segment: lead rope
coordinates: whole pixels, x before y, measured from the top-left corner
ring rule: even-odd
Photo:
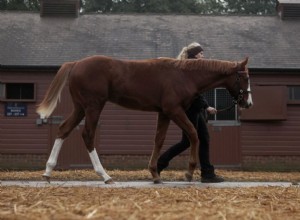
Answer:
[[[239,103],[239,102],[242,98],[242,94],[246,92],[242,90],[241,89],[237,100],[233,100],[233,104],[230,106],[216,111],[218,112],[216,113],[230,110],[235,107],[235,105]],[[246,91],[247,93],[251,93],[251,91]]]
[[[218,110],[217,109],[217,113],[225,111],[228,111],[235,107],[236,103],[234,101],[233,104],[231,106]]]
[[[225,111],[228,111],[235,107],[236,103],[237,105],[238,103],[242,98],[242,94],[245,92],[242,90],[241,89],[238,97],[237,100],[233,100],[232,102],[234,103],[230,106],[219,110],[217,110],[217,113]]]

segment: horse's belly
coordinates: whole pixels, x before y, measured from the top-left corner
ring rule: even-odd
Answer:
[[[112,98],[108,101],[112,101],[111,102],[119,105],[126,108],[135,110],[148,111],[159,111],[160,109],[159,107],[153,104],[149,103],[142,102],[136,99],[132,99],[124,98],[118,97],[120,98]]]

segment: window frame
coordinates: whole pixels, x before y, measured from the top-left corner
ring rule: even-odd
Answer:
[[[0,101],[5,102],[36,102],[36,83],[32,82],[28,82],[12,81],[1,81],[0,84]],[[33,86],[33,98],[31,99],[8,99],[7,96],[7,84],[32,84]]]
[[[287,85],[288,92],[287,97],[288,95],[287,100],[287,104],[300,104],[300,98],[298,99],[290,99],[290,95],[291,95],[290,93],[292,88],[298,87],[300,90],[300,85],[296,85],[292,84],[294,85]]]
[[[236,105],[234,107],[234,120],[218,120],[217,118],[217,114],[213,115],[213,119],[209,118],[208,121],[209,124],[218,125],[224,125],[226,126],[235,125],[233,126],[238,125],[240,124],[238,114],[238,109]],[[219,87],[208,91],[206,92],[212,92],[213,90],[213,105],[210,105],[215,108],[218,106],[218,98],[220,99],[221,97],[216,95],[219,93],[216,91],[220,90],[223,90],[229,92],[225,89],[227,88]],[[204,92],[204,96],[207,100],[207,98]],[[230,106],[231,104],[227,106],[225,106],[225,108]],[[230,96],[232,99],[232,100],[234,99]],[[211,102],[210,104],[212,104]]]

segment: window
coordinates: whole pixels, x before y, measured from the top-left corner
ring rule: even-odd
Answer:
[[[218,88],[206,92],[202,94],[206,99],[208,102],[210,106],[214,107],[219,110],[232,106],[233,102],[233,99],[229,93],[225,88]],[[211,120],[219,121],[232,120],[237,120],[237,113],[236,106],[231,109],[226,111],[220,112],[214,115],[209,115],[208,119]]]
[[[3,100],[11,101],[12,100],[31,101],[35,100],[35,84],[33,83],[0,83],[0,98]]]
[[[300,101],[300,86],[288,86],[289,101]]]
[[[2,100],[5,96],[5,84],[1,83],[0,84],[0,97]]]

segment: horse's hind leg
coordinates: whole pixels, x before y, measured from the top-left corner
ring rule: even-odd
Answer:
[[[65,139],[70,133],[74,128],[77,124],[78,125],[83,118],[84,117],[84,113],[83,109],[79,108],[74,108],[74,109],[70,116],[59,126],[59,130],[57,134],[57,137],[55,141],[49,158],[46,165],[46,170],[43,176],[48,182],[50,182],[50,178],[52,170],[53,170],[57,163],[57,159],[63,143]]]
[[[104,103],[103,106],[99,107],[87,107],[86,111],[85,112],[86,117],[85,118],[85,127],[83,131],[82,136],[88,150],[91,161],[93,165],[94,169],[98,175],[102,176],[103,179],[106,184],[110,184],[114,183],[112,179],[105,171],[101,163],[95,148],[94,145],[94,141],[95,133],[97,126],[100,114],[104,106]]]
[[[160,151],[163,145],[166,135],[170,120],[167,116],[162,113],[159,113],[158,116],[157,123],[157,127],[155,139],[155,146],[152,152],[152,153],[148,167],[150,171],[153,178],[154,183],[161,183],[161,180],[157,172],[157,164],[158,158],[160,154]]]

